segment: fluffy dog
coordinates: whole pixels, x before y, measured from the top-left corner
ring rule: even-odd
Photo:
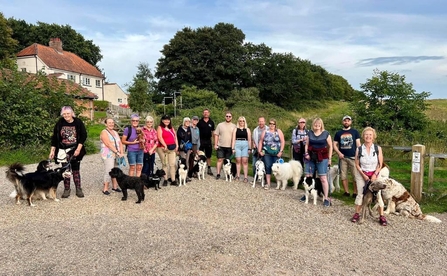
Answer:
[[[184,158],[179,158],[177,162],[177,168],[175,176],[178,181],[180,176],[179,173],[180,165],[184,165],[184,168],[186,168],[187,164],[187,160]]]
[[[125,174],[124,173],[120,168],[114,167],[116,168],[112,168],[109,174],[111,178],[115,178],[117,180],[118,184],[121,189],[123,194],[122,201],[123,201],[127,200],[128,194],[127,189],[134,189],[137,195],[138,201],[137,199],[137,204],[141,203],[142,200],[143,202],[145,197],[144,190],[145,181],[140,177],[129,176]]]
[[[225,176],[226,181],[232,182],[233,178],[236,177],[236,164],[229,159],[224,159],[223,164],[223,169]]]
[[[328,171],[328,182],[330,190],[331,194],[332,193],[335,191],[340,191],[340,184],[339,171],[339,167],[338,165],[334,165],[330,167]]]
[[[388,203],[387,208],[384,213],[387,214],[392,213],[396,215],[401,215],[407,217],[414,218],[431,222],[435,222],[439,223],[442,221],[437,218],[433,216],[423,214],[418,203],[415,200],[402,184],[391,178],[384,178],[380,177],[375,181],[387,186],[381,191],[383,200]]]
[[[184,164],[180,164],[178,169],[179,175],[179,187],[183,185],[186,185],[186,179],[188,171],[187,170]]]
[[[264,162],[261,160],[257,160],[255,164],[255,173],[252,187],[254,188],[255,186],[256,180],[261,181],[261,186],[264,187],[264,177],[266,173]]]
[[[195,159],[195,164],[193,168],[192,169],[192,174],[196,174],[197,175],[199,180],[201,179],[205,179],[206,170],[207,166],[207,159],[205,155],[196,155],[194,161]]]
[[[51,170],[52,164],[51,166],[51,161],[47,160],[43,160],[39,162],[35,172],[46,172]],[[46,189],[44,190],[36,188],[36,190],[33,196],[33,199],[38,199],[47,200],[46,195],[49,194],[49,189]],[[14,189],[9,196],[13,198],[17,197],[17,193],[16,189]]]
[[[317,179],[310,177],[305,177],[304,180],[303,184],[305,193],[305,204],[308,204],[309,197],[312,195],[313,201],[313,205],[316,205],[318,195],[323,193],[323,191],[321,181],[316,181]]]
[[[371,207],[371,203],[375,200],[376,200],[378,205],[383,208],[384,204],[381,195],[381,190],[385,189],[386,185],[379,181],[375,181],[371,183],[370,183],[365,190],[363,197],[362,206],[362,214],[360,219],[358,223],[361,224],[363,223],[366,217],[366,212],[369,211],[369,216],[374,217],[372,213]]]
[[[36,190],[43,191],[45,199],[46,199],[44,191],[49,190],[49,197],[55,201],[59,201],[56,196],[57,185],[65,178],[71,177],[70,173],[66,171],[68,166],[58,168],[54,170],[42,171],[24,174],[25,169],[23,165],[19,163],[14,163],[8,167],[6,174],[7,178],[13,183],[16,190],[16,204],[20,204],[20,199],[22,198],[27,200],[29,206],[35,206],[32,201]]]
[[[141,177],[144,181],[145,182],[144,184],[148,189],[152,187],[156,188],[154,189],[156,190],[161,189],[160,186],[160,182],[162,178],[166,175],[165,171],[162,169],[157,169],[153,175],[148,176],[144,174],[141,175]]]
[[[144,149],[144,145],[145,141],[144,135],[141,128],[137,128],[136,131],[137,135],[137,139],[139,143],[139,147],[140,149]]]
[[[272,166],[272,172],[275,177],[277,184],[276,190],[277,189],[285,190],[288,179],[292,179],[294,184],[293,189],[297,189],[299,181],[303,173],[303,169],[300,163],[296,160],[292,160],[286,163],[274,163]],[[282,183],[282,188],[280,187]]]

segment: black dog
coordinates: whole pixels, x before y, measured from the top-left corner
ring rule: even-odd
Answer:
[[[23,165],[19,163],[14,164],[10,165],[6,173],[7,178],[14,184],[16,191],[16,204],[20,204],[20,199],[25,197],[30,207],[31,206],[35,206],[32,201],[36,190],[49,190],[50,197],[56,201],[59,201],[56,197],[56,192],[58,184],[66,177],[70,177],[72,175],[66,171],[68,166],[63,167],[52,170],[45,171],[45,170],[24,174],[25,169]],[[43,168],[38,167],[39,170]]]
[[[49,160],[42,160],[38,165],[36,169],[36,172],[43,172],[50,171],[51,169],[51,161]]]
[[[162,178],[166,175],[165,171],[162,169],[157,169],[154,174],[153,174],[150,176],[143,174],[141,176],[145,183],[144,185],[148,188],[154,187],[155,189],[156,190],[161,189],[160,186],[160,182]]]
[[[324,194],[321,180],[322,179],[318,178],[307,177],[305,181],[306,181],[306,184],[310,185],[308,186],[312,185],[312,179],[314,179],[315,183],[315,188],[319,197],[323,197]]]
[[[127,189],[134,189],[137,195],[138,199],[139,200],[135,203],[141,203],[142,200],[143,202],[145,197],[144,190],[145,181],[140,177],[129,176],[125,174],[124,173],[120,168],[116,167],[109,172],[110,177],[116,179],[120,188],[121,188],[123,195],[122,199],[123,201],[127,200],[128,194]]]
[[[188,173],[188,177],[193,177],[194,173],[196,175],[199,173],[200,169],[199,162],[207,162],[207,157],[204,155],[198,155],[196,158],[194,166],[192,167]]]

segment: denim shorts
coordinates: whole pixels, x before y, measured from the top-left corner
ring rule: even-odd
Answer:
[[[305,159],[304,164],[305,162],[305,174],[308,175],[313,175],[316,167],[317,171],[317,173],[320,177],[321,176],[327,175],[328,169],[328,159],[324,159],[320,162],[315,162]]]
[[[127,155],[128,159],[129,166],[130,165],[136,165],[134,164],[142,165],[144,160],[144,151],[142,150],[138,150],[140,151],[128,151]]]
[[[248,141],[246,140],[236,140],[235,143],[235,157],[238,158],[243,157],[247,157],[249,156],[248,151]]]

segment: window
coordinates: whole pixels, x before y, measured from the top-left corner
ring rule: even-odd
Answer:
[[[21,68],[21,72],[26,72],[26,68]]]
[[[123,102],[121,98],[118,98],[118,103],[122,103]]]
[[[67,79],[72,81],[75,82],[76,82],[76,76],[75,75],[67,74]]]
[[[83,85],[88,86],[90,86],[90,78],[88,78],[84,77],[83,80]]]
[[[96,80],[96,87],[101,87],[101,80]]]

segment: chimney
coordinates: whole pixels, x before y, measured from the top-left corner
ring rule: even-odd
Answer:
[[[62,44],[62,40],[61,42],[60,38],[50,38],[49,44],[49,48],[50,47],[54,49],[59,52],[62,52],[63,51]]]

